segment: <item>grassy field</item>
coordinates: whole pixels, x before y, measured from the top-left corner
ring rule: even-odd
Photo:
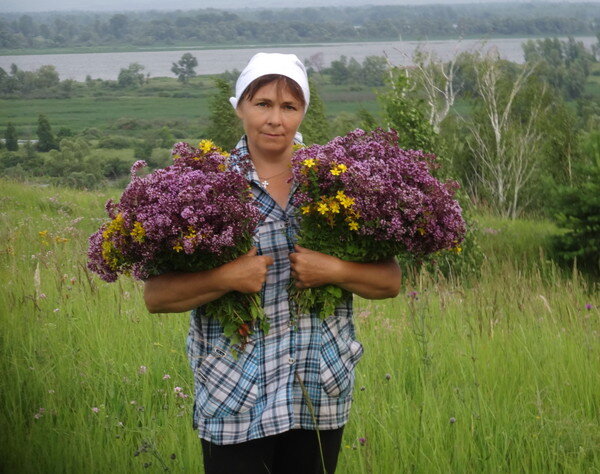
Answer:
[[[597,286],[575,272],[561,272],[543,253],[544,240],[558,230],[549,222],[532,220],[510,222],[487,215],[479,215],[480,243],[486,256],[480,277],[461,280],[436,278],[424,272],[406,275],[402,295],[387,301],[356,300],[356,332],[366,351],[357,368],[354,407],[344,435],[338,466],[338,473],[375,473],[600,472],[600,298]],[[0,181],[0,270],[2,290],[0,301],[0,472],[202,472],[201,446],[191,426],[192,378],[184,351],[188,314],[150,315],[145,311],[139,284],[127,279],[109,285],[85,270],[86,238],[103,220],[103,201],[119,192],[91,193]],[[187,398],[176,395],[174,388],[181,387]]]
[[[45,114],[55,131],[62,127],[66,127],[77,133],[90,127],[116,134],[135,134],[140,132],[114,128],[119,119],[127,118],[147,122],[151,128],[159,128],[167,123],[173,128],[173,123],[178,122],[188,129],[204,130],[209,124],[209,99],[216,91],[211,76],[195,78],[187,88],[171,78],[153,78],[139,90],[132,91],[107,89],[98,87],[89,89],[82,84],[76,84],[74,97],[63,99],[0,99],[0,127],[10,121],[16,126],[20,139],[36,138],[36,128],[39,114]],[[354,88],[347,86],[324,85],[320,90],[328,117],[332,119],[341,112],[355,112],[362,107],[377,115],[379,106],[376,101],[374,89],[368,87]]]

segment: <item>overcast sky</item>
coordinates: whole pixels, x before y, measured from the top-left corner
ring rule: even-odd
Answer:
[[[214,8],[222,9],[227,8],[235,9],[242,8],[274,8],[318,6],[343,6],[372,5],[397,5],[410,4],[414,5],[435,4],[480,3],[500,3],[500,0],[304,0],[300,3],[296,0],[195,0],[171,0],[167,2],[163,0],[130,0],[126,2],[122,0],[57,0],[50,2],[46,0],[0,0],[0,12],[39,12],[52,10],[65,11],[71,10],[82,11],[114,11],[137,10],[164,10]],[[548,2],[553,0],[512,0],[512,3],[539,3]],[[600,3],[600,0],[587,0],[587,3]],[[566,0],[572,3],[577,0]]]

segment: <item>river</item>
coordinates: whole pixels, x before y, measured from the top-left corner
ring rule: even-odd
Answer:
[[[342,55],[356,58],[360,63],[367,56],[375,55],[379,56],[386,55],[393,65],[410,65],[412,55],[416,48],[420,46],[435,53],[440,59],[447,60],[461,51],[496,48],[500,56],[514,62],[523,62],[522,44],[527,39],[519,38],[505,38],[507,39],[473,40],[445,40],[420,42],[408,41],[356,43],[340,43],[316,45],[291,45],[283,47],[268,47],[236,49],[184,50],[149,52],[63,54],[0,56],[0,66],[8,72],[12,62],[23,70],[34,70],[43,65],[55,65],[61,79],[85,80],[86,76],[108,80],[116,79],[121,68],[126,68],[130,63],[137,62],[145,67],[144,72],[153,77],[174,76],[171,71],[172,63],[177,61],[186,52],[192,53],[198,60],[197,75],[222,73],[227,70],[242,69],[253,54],[260,51],[294,53],[303,60],[320,53],[322,54],[322,62],[325,66]],[[594,37],[582,37],[577,40],[582,41],[588,48],[598,40]]]

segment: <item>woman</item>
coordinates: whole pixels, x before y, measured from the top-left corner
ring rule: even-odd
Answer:
[[[352,293],[371,299],[394,297],[399,291],[401,276],[397,262],[353,263],[294,245],[298,224],[291,199],[295,185],[290,181],[293,146],[301,138],[297,132],[309,104],[309,86],[304,66],[295,55],[259,53],[253,57],[238,79],[235,97],[230,99],[246,132],[236,147],[250,156],[254,168],[248,176],[253,194],[264,217],[255,234],[255,247],[244,256],[212,270],[188,274],[169,273],[146,280],[144,298],[150,312],[181,312],[193,309],[187,347],[195,379],[194,423],[202,440],[205,473],[311,473],[335,471],[343,429],[349,415],[355,366],[362,354],[362,346],[355,338],[352,316]],[[232,291],[251,293],[261,291],[262,303],[270,322],[270,330],[266,336],[257,328],[241,354],[235,359],[230,355],[229,340],[223,336],[220,323],[203,312],[202,305]],[[337,285],[347,291],[347,297],[332,316],[322,321],[313,314],[294,317],[286,292],[291,278],[300,289],[330,284]]]

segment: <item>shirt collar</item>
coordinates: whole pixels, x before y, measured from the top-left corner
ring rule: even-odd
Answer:
[[[251,159],[246,135],[243,135],[238,142],[234,149],[236,151],[237,159],[238,161],[245,160],[249,161],[249,166],[248,170],[245,175],[247,180],[255,183],[260,186],[260,180],[253,163]],[[304,145],[301,140],[301,136],[298,132],[294,138],[294,145]]]

